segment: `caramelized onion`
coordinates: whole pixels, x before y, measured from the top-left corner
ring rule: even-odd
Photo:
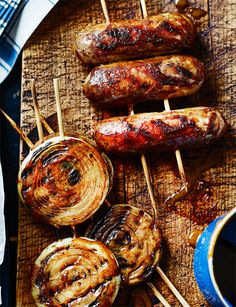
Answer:
[[[160,231],[156,226],[151,216],[144,211],[129,205],[116,205],[109,210],[109,211],[95,226],[91,231],[90,236],[105,243],[113,252],[119,264],[121,271],[122,282],[129,285],[137,284],[148,278],[153,271],[159,260],[161,249],[161,238]]]
[[[103,243],[85,238],[67,238],[53,243],[44,249],[36,261],[33,268],[31,281],[32,283],[32,295],[37,306],[110,306],[114,300],[118,291],[120,283],[120,278],[118,264],[113,254]]]
[[[89,218],[100,207],[111,188],[113,173],[111,162],[105,155],[101,154],[91,142],[82,138],[68,137],[63,138],[57,137],[50,138],[32,150],[23,162],[18,177],[18,188],[19,194],[22,200],[27,206],[35,217],[45,222],[55,226],[74,225],[81,223]]]

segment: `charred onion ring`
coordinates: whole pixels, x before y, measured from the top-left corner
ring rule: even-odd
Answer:
[[[118,264],[113,254],[103,243],[85,238],[67,238],[53,243],[43,250],[43,251],[37,259],[33,268],[32,275],[32,294],[37,306],[110,306],[114,300],[119,289],[120,279]]]
[[[110,190],[112,183],[113,172],[111,162],[105,155],[100,153],[92,143],[85,139],[65,136],[63,139],[59,137],[53,137],[45,141],[30,152],[22,164],[18,178],[18,189],[21,199],[27,206],[34,216],[39,219],[54,226],[73,225],[79,224],[88,219],[100,207]]]
[[[90,232],[89,236],[105,243],[113,252],[119,264],[121,271],[121,276],[123,284],[132,285],[137,284],[148,278],[153,271],[159,260],[161,252],[161,236],[160,231],[156,226],[151,216],[144,211],[129,205],[116,205],[109,210],[109,211],[95,226]]]

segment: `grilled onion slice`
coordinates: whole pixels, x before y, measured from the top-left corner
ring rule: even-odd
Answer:
[[[129,205],[114,205],[109,211],[94,227],[90,232],[89,236],[105,243],[113,252],[119,264],[121,271],[122,282],[128,285],[138,284],[148,278],[153,271],[159,260],[161,252],[161,236],[160,231],[156,226],[151,216],[144,211]]]
[[[110,306],[114,300],[119,289],[120,279],[118,264],[113,254],[103,243],[85,238],[67,238],[53,243],[44,249],[36,261],[33,268],[31,281],[32,283],[32,295],[37,306]]]
[[[18,189],[21,199],[27,206],[35,217],[47,223],[57,226],[75,225],[81,223],[89,218],[101,205],[110,190],[112,184],[113,172],[111,162],[105,155],[100,153],[94,145],[86,139],[67,136],[63,138],[56,136],[45,141],[30,152],[22,164],[18,178]]]

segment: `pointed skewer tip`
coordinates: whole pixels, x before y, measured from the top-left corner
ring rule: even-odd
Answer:
[[[59,78],[54,78],[53,81],[55,94],[56,102],[57,116],[58,120],[59,132],[61,138],[65,137],[64,136],[63,120],[62,119],[61,104],[59,88]]]
[[[12,119],[12,118],[1,109],[0,110],[5,117],[11,125],[19,135],[25,142],[30,149],[33,149],[34,145],[30,140],[18,126]]]

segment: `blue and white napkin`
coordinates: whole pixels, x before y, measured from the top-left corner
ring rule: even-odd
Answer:
[[[43,19],[59,0],[0,0],[0,85],[6,77],[7,77],[15,63],[16,60],[20,52],[27,40]]]

